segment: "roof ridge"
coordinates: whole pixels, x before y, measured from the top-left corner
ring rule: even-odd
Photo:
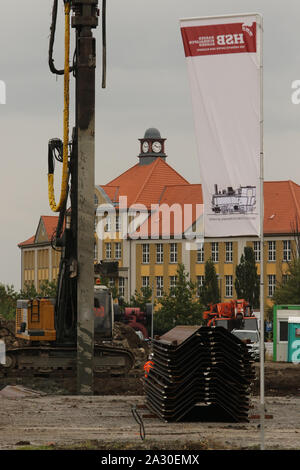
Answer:
[[[185,181],[186,181],[187,184],[190,184],[188,180],[187,180],[176,170],[170,165],[165,161],[163,159],[162,162],[166,165],[172,170]]]
[[[265,179],[264,183],[286,183],[293,182],[295,184],[292,180],[270,180],[266,181]]]
[[[153,173],[154,170],[158,164],[159,160],[159,158],[158,157],[155,161],[153,166],[147,177],[144,182],[134,201],[135,204],[138,199],[138,198],[142,192],[145,187],[146,183],[150,180],[149,179]]]
[[[300,212],[299,204],[298,203],[294,190],[293,184],[295,184],[293,181],[289,180],[288,181],[289,185],[293,198],[294,202],[296,206],[297,212],[298,217],[299,216]]]
[[[165,185],[163,188],[158,200],[158,204],[160,204],[161,201],[166,190],[167,186]]]
[[[200,183],[187,183],[185,184],[168,184],[164,186],[167,187],[174,187],[179,186],[183,187],[188,186],[188,187],[195,186],[202,186],[202,184]]]
[[[153,166],[147,177],[144,182],[144,183],[141,188],[136,197],[134,202],[136,202],[141,194],[142,194],[142,192],[145,188],[156,167],[160,164],[167,166],[167,167],[183,180],[187,183],[183,185],[185,185],[189,186],[191,184],[181,175],[171,166],[164,160],[162,158],[158,157],[155,161]],[[179,182],[178,184],[174,185],[175,186],[180,186]]]
[[[26,244],[33,244],[31,243],[27,243],[32,240],[34,243],[35,239],[35,235],[32,235],[32,236],[25,240],[17,244],[19,245],[16,246],[20,246],[19,247]]]
[[[139,163],[137,163],[135,164],[116,177],[114,178],[109,182],[105,185],[103,186],[109,186],[109,185],[113,186],[115,185],[110,184],[114,181],[118,179],[125,174],[131,170],[135,167],[139,165]]]

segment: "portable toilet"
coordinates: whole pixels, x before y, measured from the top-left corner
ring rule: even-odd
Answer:
[[[273,308],[273,361],[286,362],[288,361],[288,321],[290,317],[300,317],[300,305],[274,305]]]
[[[298,317],[289,317],[288,322],[288,362],[299,363],[300,363],[300,316]]]

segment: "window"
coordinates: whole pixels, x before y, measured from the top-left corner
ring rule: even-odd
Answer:
[[[112,255],[111,243],[105,243],[105,253],[106,259],[110,259]]]
[[[175,243],[171,243],[170,246],[170,263],[177,263],[177,244]]]
[[[228,297],[232,297],[233,295],[233,276],[231,275],[226,275],[225,278],[225,296]]]
[[[97,260],[97,245],[95,242],[94,247],[94,260]]]
[[[170,276],[170,290],[174,289],[176,286],[177,280],[177,276]],[[173,293],[172,296],[175,297],[175,293]]]
[[[288,321],[284,320],[286,321],[279,321],[279,341],[288,341]]]
[[[148,264],[150,260],[150,257],[149,244],[143,244],[142,247],[142,262]]]
[[[199,247],[197,249],[197,262],[199,263],[203,263],[204,261],[204,243]]]
[[[163,293],[163,276],[156,276],[156,287],[157,297],[162,297]]]
[[[268,260],[271,261],[276,261],[276,242],[274,241],[268,241]]]
[[[177,277],[178,276],[170,276],[170,289],[172,289],[176,287]]]
[[[98,198],[96,194],[94,194],[94,203],[97,207],[98,205]]]
[[[150,284],[149,276],[142,276],[142,288],[147,288],[151,285]]]
[[[211,245],[211,253],[212,261],[214,262],[218,262],[219,260],[219,251],[218,242],[212,242]]]
[[[284,240],[283,243],[283,260],[286,261],[290,261],[291,259],[291,241],[289,240]]]
[[[226,242],[225,246],[226,250],[226,254],[225,258],[226,262],[232,262],[233,260],[233,242]]]
[[[290,277],[291,276],[287,274],[283,274],[282,277],[282,282],[284,285],[287,281],[288,283],[288,281]]]
[[[117,259],[121,259],[122,255],[122,249],[121,242],[116,242],[115,245],[115,258]]]
[[[163,263],[163,244],[159,243],[161,244],[156,244],[156,263]]]
[[[115,222],[115,231],[117,232],[121,231],[121,227],[120,216],[118,215],[116,215]]]
[[[109,279],[109,286],[110,288],[114,288],[115,284],[115,278],[111,277]]]
[[[125,278],[120,277],[119,280],[119,286],[118,290],[119,296],[124,297],[125,295]]]
[[[275,290],[276,282],[276,275],[268,275],[268,296],[271,297],[273,296]]]
[[[204,284],[204,276],[202,275],[198,276],[197,277],[197,297],[199,297],[201,293],[202,288]]]
[[[106,215],[105,217],[105,221],[106,223],[104,229],[105,232],[111,232],[111,217],[110,215]]]
[[[260,245],[260,241],[256,241],[254,242],[253,243],[253,247],[255,256],[255,260],[256,262],[260,262],[261,258],[261,252]]]

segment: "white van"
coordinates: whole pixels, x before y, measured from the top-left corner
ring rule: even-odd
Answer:
[[[249,349],[250,354],[252,355],[255,360],[259,361],[260,357],[260,338],[259,331],[257,330],[242,330],[234,329],[230,332],[238,337],[241,341],[246,342],[247,346]]]

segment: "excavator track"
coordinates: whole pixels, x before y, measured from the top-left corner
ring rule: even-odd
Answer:
[[[6,365],[0,365],[0,376],[5,377],[13,377],[43,375],[50,376],[71,376],[76,375],[77,369],[77,351],[75,347],[34,347],[28,346],[28,347],[9,349],[6,353]],[[128,374],[134,365],[135,359],[131,351],[121,348],[117,348],[113,346],[95,344],[94,349],[94,374],[97,376],[101,375],[110,376],[119,376]]]

